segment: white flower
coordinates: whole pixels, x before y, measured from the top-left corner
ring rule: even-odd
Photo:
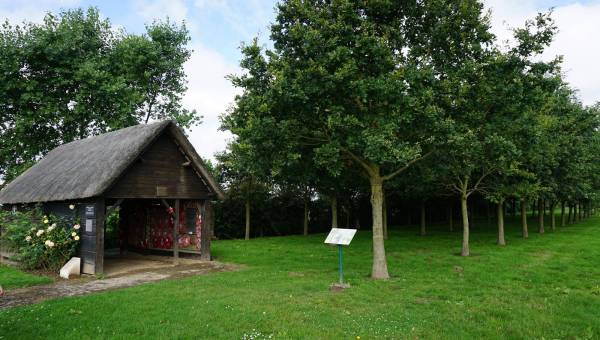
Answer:
[[[72,227],[76,230],[80,229],[80,225],[78,224],[76,224]]]
[[[48,224],[49,222],[49,220],[48,219],[44,219],[43,222],[44,224]]]
[[[79,236],[76,236],[75,235],[74,240],[78,241],[80,238]]]
[[[48,247],[51,248],[55,245],[54,242],[50,241],[51,240],[46,240],[44,244]]]
[[[54,228],[55,230],[56,224],[51,224],[53,225],[50,225],[47,229],[48,232],[52,231]]]
[[[31,236],[27,235],[29,236],[26,236],[25,240],[28,242],[31,241]]]
[[[78,235],[77,234],[76,232],[72,232],[72,234],[70,234],[74,237]]]
[[[44,232],[45,231],[41,229],[37,231],[36,236],[39,236],[37,237],[41,236]]]
[[[69,204],[69,209],[72,210],[76,209],[75,208],[75,205],[71,204],[70,206]]]

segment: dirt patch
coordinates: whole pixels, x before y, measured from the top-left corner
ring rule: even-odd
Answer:
[[[97,279],[92,276],[85,276],[72,280],[62,280],[52,284],[17,289],[6,292],[0,299],[0,309],[36,303],[49,299],[90,294],[96,292],[118,289],[166,279],[173,279],[219,272],[239,270],[241,266],[233,264],[193,260],[193,262],[183,261],[176,265],[172,263],[167,263],[163,266],[150,269],[146,267],[131,271],[113,273],[109,278]]]
[[[547,251],[537,251],[539,252],[534,252],[532,255],[535,257],[539,258],[541,260],[545,260],[549,259],[555,255],[551,252]]]

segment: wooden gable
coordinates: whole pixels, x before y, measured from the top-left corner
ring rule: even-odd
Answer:
[[[107,192],[104,196],[108,198],[169,198],[192,199],[205,199],[209,197],[210,192],[205,182],[168,131],[160,135],[142,154],[136,162],[131,166],[125,172]]]

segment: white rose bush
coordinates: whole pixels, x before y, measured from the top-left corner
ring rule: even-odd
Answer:
[[[42,215],[40,208],[36,209],[30,212],[0,213],[0,226],[3,230],[2,239],[7,246],[15,253],[15,260],[25,269],[38,269],[50,271],[55,271],[59,269],[76,253],[80,238],[79,224],[74,221],[58,218],[52,215]]]

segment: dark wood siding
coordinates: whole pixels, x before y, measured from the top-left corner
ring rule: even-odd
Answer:
[[[204,199],[209,196],[209,190],[202,180],[187,160],[168,132],[161,136],[145,151],[140,160],[135,162],[106,194],[106,198],[159,198]],[[185,167],[184,163],[189,163]]]
[[[96,199],[62,202],[48,202],[43,204],[43,211],[47,214],[52,214],[60,218],[69,225],[66,226],[70,228],[76,223],[80,224],[79,235],[80,233],[80,247],[78,255],[81,259],[81,272],[88,274],[97,274],[102,273],[103,269],[104,249],[104,212],[105,208],[103,199],[98,198]],[[70,209],[70,204],[74,205],[75,209]]]

